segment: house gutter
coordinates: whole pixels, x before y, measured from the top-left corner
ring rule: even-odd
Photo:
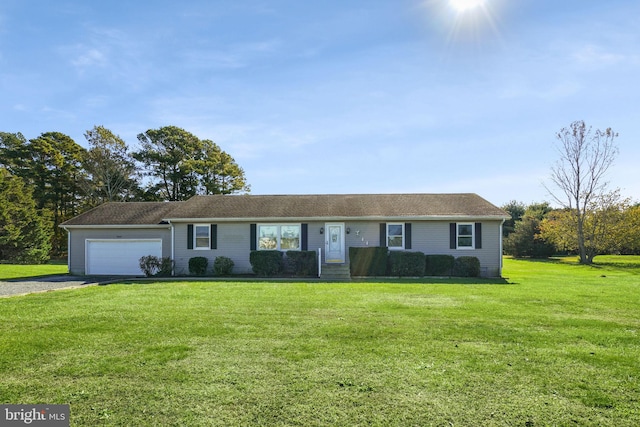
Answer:
[[[167,221],[169,224],[171,228],[171,259],[174,263],[174,267],[175,265],[175,247],[174,243],[175,239],[175,228],[173,224],[171,221]],[[175,272],[173,268],[172,271],[172,275],[175,275]]]
[[[431,220],[448,221],[472,220],[479,221],[485,220],[496,221],[501,220],[504,222],[506,218],[502,216],[449,215],[443,216],[432,215],[418,216],[363,216],[345,217],[341,216],[331,217],[327,216],[309,217],[237,217],[229,218],[211,217],[189,218],[171,218],[162,220],[168,222],[192,223],[205,222],[278,222],[291,222],[318,221],[322,222],[329,221],[409,221]]]
[[[71,271],[70,269],[71,251],[71,237],[70,230],[65,226],[60,225],[60,227],[66,231],[67,233],[67,262],[68,272],[70,275]]]
[[[499,228],[499,234],[500,238],[499,242],[500,266],[499,276],[502,277],[503,263],[503,225],[507,219],[503,218]]]

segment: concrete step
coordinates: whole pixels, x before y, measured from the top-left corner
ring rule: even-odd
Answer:
[[[350,280],[350,270],[348,265],[344,264],[323,264],[321,271],[321,279],[326,280]]]

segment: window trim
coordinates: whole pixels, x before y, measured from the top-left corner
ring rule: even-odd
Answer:
[[[456,223],[456,250],[475,250],[475,223],[471,222],[470,223],[464,222]],[[461,237],[471,237],[471,244],[467,246],[461,246],[459,243]],[[465,234],[461,235],[460,232],[460,226],[469,226],[471,229],[471,234],[469,235]]]
[[[260,250],[297,251],[302,251],[302,236],[303,232],[302,227],[302,223],[257,223],[256,226],[256,250]],[[283,249],[281,248],[282,238],[282,227],[287,227],[290,226],[294,226],[298,227],[298,248],[289,248]],[[260,246],[260,231],[261,227],[269,227],[267,226],[277,227],[276,236],[276,248],[272,249],[262,248]]]
[[[404,250],[405,248],[406,237],[405,222],[387,222],[386,225],[386,245],[389,250]],[[401,246],[389,246],[389,242],[390,236],[392,236],[389,232],[389,226],[401,226],[402,234],[401,236],[402,242]],[[394,237],[398,237],[397,235],[393,235]]]
[[[211,250],[211,224],[206,224],[193,224],[193,250]],[[197,246],[198,235],[197,231],[198,227],[205,227],[207,231],[207,246]]]

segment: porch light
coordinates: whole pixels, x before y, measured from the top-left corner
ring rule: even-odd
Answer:
[[[346,230],[346,234],[350,234],[350,227],[347,227]]]
[[[320,234],[324,234],[324,227],[321,227],[320,230]]]

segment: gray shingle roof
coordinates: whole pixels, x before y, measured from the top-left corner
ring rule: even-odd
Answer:
[[[439,217],[446,218],[491,218],[500,219],[509,217],[507,213],[475,194],[466,193],[462,194],[387,194],[317,195],[227,195],[195,196],[184,202],[144,202],[106,203],[66,222],[62,225],[76,226],[83,225],[154,225],[166,220],[176,221],[205,219],[216,220],[305,219],[342,219],[417,218]]]
[[[161,224],[169,213],[185,202],[109,202],[94,208],[61,224],[61,226],[104,225],[156,225]]]

